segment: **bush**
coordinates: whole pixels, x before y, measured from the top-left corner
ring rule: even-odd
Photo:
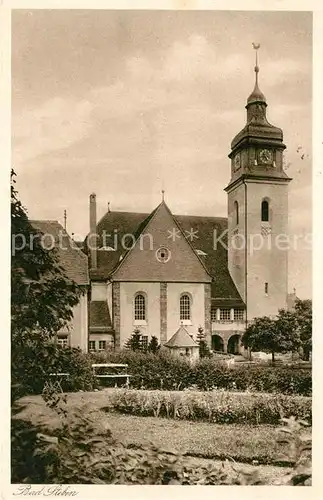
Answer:
[[[201,359],[192,365],[185,357],[174,357],[164,350],[156,354],[146,354],[122,350],[120,351],[107,351],[103,353],[94,353],[90,355],[91,362],[113,362],[128,363],[130,374],[134,375],[130,380],[131,387],[137,388],[173,390],[182,390],[194,386],[201,390],[211,390],[215,388],[221,388],[229,390],[235,389],[239,391],[249,390],[254,391],[289,394],[297,394],[310,397],[312,390],[312,379],[311,370],[281,366],[277,367],[256,365],[250,366],[244,366],[238,363],[231,368],[227,366],[225,362],[216,360],[214,357]]]
[[[291,396],[279,394],[253,394],[218,391],[201,392],[197,391],[149,391],[127,390],[120,389],[111,394],[108,401],[109,407],[121,412],[141,416],[149,416],[175,418],[189,420],[203,420],[220,424],[246,423],[251,424],[272,424],[277,425],[282,417],[289,417],[293,415],[300,419],[311,421],[311,399],[300,396]]]
[[[69,377],[63,379],[61,383],[63,391],[93,390],[95,386],[96,382],[92,374],[91,362],[88,356],[79,349],[73,348],[64,348],[51,341],[39,345],[38,343],[31,343],[25,346],[16,352],[15,372],[12,374],[13,390],[14,394],[13,399],[26,395],[37,394],[41,394],[45,384],[54,378],[49,374],[54,373],[69,373]]]

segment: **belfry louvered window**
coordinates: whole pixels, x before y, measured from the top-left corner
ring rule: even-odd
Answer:
[[[180,298],[180,319],[181,321],[190,320],[191,318],[191,303],[189,295],[185,294],[183,294]]]
[[[134,303],[134,316],[135,320],[146,320],[146,305],[145,296],[142,294],[138,294],[135,296]]]
[[[234,216],[235,224],[238,225],[239,223],[239,205],[237,201],[235,201],[234,204]]]
[[[261,221],[264,222],[268,222],[269,220],[269,204],[267,200],[263,200],[261,204]]]

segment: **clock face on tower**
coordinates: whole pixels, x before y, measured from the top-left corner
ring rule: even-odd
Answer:
[[[259,162],[267,165],[272,164],[273,156],[273,154],[271,150],[267,149],[263,149],[259,151]]]
[[[240,153],[237,153],[234,158],[234,169],[237,170],[239,169],[241,164]]]

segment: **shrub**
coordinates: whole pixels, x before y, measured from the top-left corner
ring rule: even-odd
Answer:
[[[228,464],[219,464],[213,463],[208,466],[201,466],[187,457],[151,446],[126,446],[113,439],[108,422],[98,422],[86,405],[67,412],[64,406],[67,402],[53,393],[47,400],[47,404],[61,415],[60,426],[51,432],[47,429],[36,428],[13,418],[11,455],[12,463],[12,483],[52,484],[171,484],[194,485],[198,484],[209,485],[227,484],[248,485],[265,484],[256,471],[246,473]],[[300,436],[300,429],[303,423],[290,418],[283,430],[288,458],[294,462],[294,471],[283,478],[280,484],[301,485],[311,484],[311,436]]]
[[[173,356],[162,349],[156,354],[133,352],[127,350],[115,351],[107,351],[103,353],[94,353],[90,355],[92,362],[114,362],[127,363],[129,367],[129,373],[133,375],[129,384],[134,388],[159,389],[172,390],[176,389],[183,390],[195,385],[201,390],[211,390],[215,388],[221,388],[229,390],[235,389],[239,391],[247,390],[265,392],[277,392],[285,394],[298,394],[310,397],[312,380],[311,370],[283,366],[275,367],[255,365],[251,366],[245,366],[238,364],[228,367],[225,362],[216,360],[214,357],[201,359],[193,365],[186,358]]]
[[[73,348],[64,348],[49,340],[40,347],[37,343],[31,343],[20,352],[19,364],[16,362],[15,379],[23,380],[23,384],[19,384],[19,396],[30,394],[41,394],[43,388],[46,383],[53,379],[50,373],[69,373],[69,377],[61,381],[63,391],[91,390],[95,387],[96,382],[92,374],[90,358],[79,349]],[[14,399],[18,396],[16,393]]]
[[[189,420],[203,420],[220,424],[246,423],[251,424],[273,424],[277,425],[282,417],[289,417],[293,415],[301,419],[311,421],[311,399],[300,396],[291,396],[279,394],[254,394],[217,391],[202,392],[188,391],[148,391],[126,390],[121,389],[116,391],[109,396],[108,404],[114,409],[121,412],[135,415],[174,418]]]

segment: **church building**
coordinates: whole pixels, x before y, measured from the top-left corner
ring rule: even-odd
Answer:
[[[276,315],[279,309],[287,306],[288,250],[276,242],[280,235],[288,235],[288,186],[290,179],[283,170],[283,131],[269,123],[266,116],[267,102],[258,85],[259,68],[256,61],[254,89],[246,101],[246,125],[232,140],[229,156],[231,164],[231,177],[225,189],[228,197],[228,218],[173,214],[170,206],[166,204],[163,193],[161,203],[149,213],[117,212],[109,210],[98,222],[96,214],[96,195],[91,193],[89,201],[90,231],[83,244],[83,251],[88,257],[89,283],[87,307],[87,334],[81,331],[77,340],[74,333],[72,345],[91,351],[123,346],[136,328],[140,331],[144,342],[148,343],[152,336],[156,336],[162,345],[194,351],[198,330],[201,326],[211,350],[237,354],[242,351],[240,340],[247,323],[257,316]],[[176,345],[182,338],[183,346]]]

